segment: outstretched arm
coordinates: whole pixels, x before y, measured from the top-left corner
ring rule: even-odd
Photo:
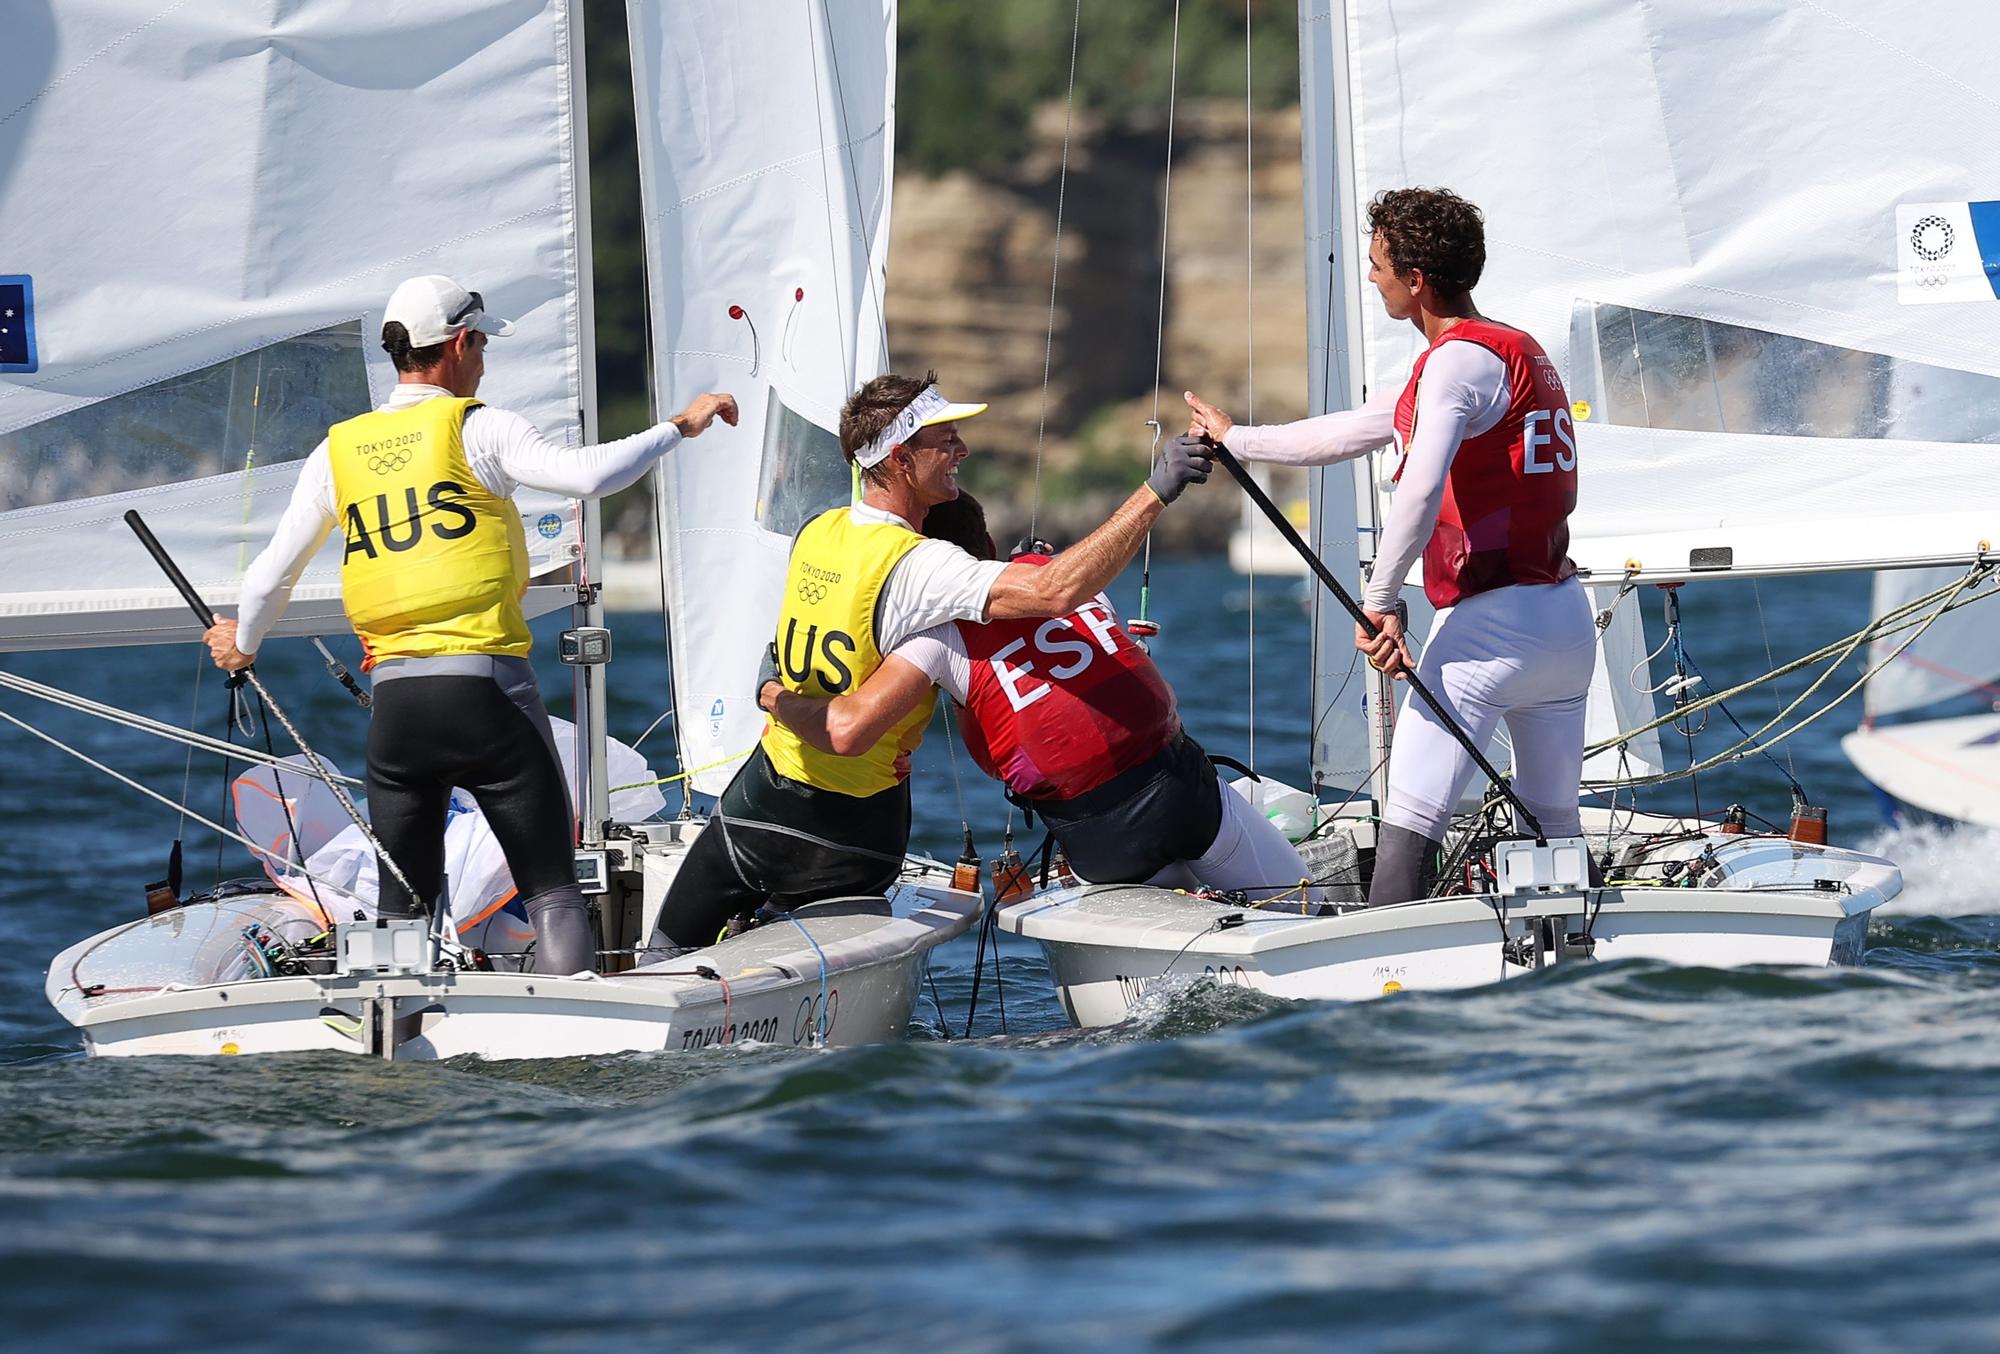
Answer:
[[[875,745],[897,723],[916,709],[931,689],[932,679],[919,667],[892,653],[854,692],[829,699],[811,697],[789,691],[773,679],[761,684],[757,704],[811,746],[834,755],[855,756]]]
[[[1068,614],[1106,589],[1133,557],[1152,524],[1188,484],[1205,482],[1213,465],[1212,452],[1198,437],[1186,434],[1167,443],[1145,486],[1138,490],[1098,529],[1042,566],[1012,564],[997,577],[989,594],[984,620],[1017,619]]]
[[[1342,410],[1281,425],[1249,426],[1237,424],[1228,414],[1189,391],[1183,395],[1191,410],[1190,431],[1221,443],[1241,459],[1307,466],[1331,464],[1352,459],[1390,442],[1394,435],[1394,409],[1399,392],[1387,391],[1350,410]]]
[[[610,442],[583,447],[569,447],[550,440],[524,418],[510,411],[482,408],[467,427],[479,429],[467,453],[475,457],[475,471],[482,452],[492,457],[508,485],[517,485],[576,498],[598,498],[632,485],[680,441],[700,436],[718,418],[733,426],[739,421],[735,398],[725,393],[708,393],[697,396],[681,413],[645,431]]]

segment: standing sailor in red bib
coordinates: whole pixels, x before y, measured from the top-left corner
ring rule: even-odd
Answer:
[[[1585,699],[1594,663],[1594,629],[1586,595],[1566,554],[1577,491],[1577,447],[1568,399],[1557,371],[1532,336],[1479,315],[1471,296],[1485,263],[1484,225],[1476,207],[1446,190],[1404,189],[1382,193],[1370,204],[1370,277],[1391,317],[1410,320],[1428,341],[1400,395],[1386,392],[1358,408],[1281,426],[1245,428],[1189,391],[1193,431],[1222,443],[1241,458],[1320,466],[1361,455],[1394,439],[1402,455],[1397,488],[1362,605],[1381,633],[1373,639],[1357,624],[1356,645],[1379,670],[1399,675],[1411,661],[1394,607],[1405,576],[1421,553],[1426,596],[1441,613],[1418,672],[1479,745],[1506,719],[1514,746],[1514,787],[1550,836],[1578,835]],[[1425,894],[1424,875],[1475,766],[1425,703],[1405,700],[1396,729],[1370,902],[1400,901]]]
[[[205,637],[219,667],[232,672],[250,664],[306,567],[336,524],[343,530],[342,598],[375,686],[368,742],[368,804],[373,832],[420,896],[414,899],[386,869],[379,874],[379,909],[388,916],[417,916],[443,889],[446,806],[453,786],[472,793],[505,855],[514,884],[536,929],[535,971],[565,974],[593,969],[596,939],[574,874],[575,820],[529,657],[533,643],[520,604],[529,576],[525,534],[511,495],[521,485],[578,498],[599,497],[631,484],[684,437],[699,436],[716,416],[735,423],[736,403],[726,394],[704,394],[669,422],[613,443],[574,449],[550,441],[524,418],[477,401],[487,337],[511,335],[514,325],[486,313],[481,295],[432,274],[403,282],[388,299],[381,339],[400,381],[383,407],[336,425],[306,459],[274,538],[246,572],[237,619],[218,619]]]
[[[1150,658],[1126,633],[1103,593],[1060,617],[974,623],[961,620],[913,635],[897,646],[859,691],[821,703],[783,703],[779,714],[799,718],[798,734],[831,753],[866,744],[915,708],[929,709],[936,686],[961,707],[960,735],[978,767],[1006,787],[1010,800],[1041,815],[1079,875],[1089,882],[1239,890],[1259,899],[1298,888],[1309,872],[1294,847],[1242,797],[1222,786],[1204,750],[1182,727],[1174,693]],[[966,493],[929,509],[925,532],[988,560],[996,554],[980,504]],[[1042,568],[1052,556],[1037,544],[1012,562]]]
[[[839,431],[843,454],[860,470],[862,498],[807,522],[794,544],[769,665],[758,678],[757,701],[777,716],[725,791],[670,887],[658,925],[677,950],[710,945],[725,922],[769,902],[782,909],[845,896],[883,894],[893,886],[904,862],[910,828],[910,800],[903,757],[920,742],[933,705],[928,689],[870,736],[837,752],[798,731],[823,718],[827,700],[861,687],[909,635],[955,621],[1063,616],[1102,591],[1132,557],[1166,504],[1213,468],[1209,449],[1193,436],[1174,439],[1143,485],[1097,530],[1041,567],[977,558],[948,541],[927,539],[916,530],[930,507],[958,497],[957,468],[969,453],[957,425],[988,406],[950,402],[934,382],[887,373],[864,384],[843,408]]]

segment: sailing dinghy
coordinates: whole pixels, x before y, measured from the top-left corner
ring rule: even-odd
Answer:
[[[33,303],[31,341],[0,348],[0,648],[15,650],[192,641],[200,628],[120,519],[139,508],[197,596],[227,608],[288,499],[298,464],[329,424],[373,406],[396,379],[375,343],[384,299],[403,276],[439,271],[474,280],[518,325],[481,393],[577,445],[596,439],[580,0],[365,6],[319,0],[229,18],[136,0],[77,0],[51,16],[10,68],[35,75],[0,128],[0,225],[9,311]],[[927,952],[971,925],[982,902],[918,861],[889,898],[831,900],[669,960],[647,962],[653,919],[699,822],[610,821],[596,506],[522,494],[518,500],[534,560],[530,615],[569,605],[578,716],[579,871],[599,910],[605,972],[566,976],[507,971],[509,956],[480,956],[442,922],[384,922],[291,856],[301,829],[289,820],[275,875],[189,899],[163,888],[156,911],[78,942],[52,961],[47,995],[95,1055],[346,1051],[400,1059],[549,1057],[741,1043],[849,1043],[895,1037],[910,1018]],[[657,332],[713,346],[677,313],[690,297],[757,297],[761,322],[777,278],[797,297],[770,319],[763,362],[747,342],[712,383],[743,401],[743,446],[701,445],[672,463],[733,460],[774,468],[773,513],[827,488],[782,455],[831,439],[829,415],[876,352],[889,201],[894,7],[812,2],[789,24],[746,33],[733,5],[630,6],[649,220],[722,221],[739,254],[652,271]],[[732,644],[754,660],[758,568],[734,544],[705,559],[709,633],[677,634],[690,656]],[[278,636],[342,633],[336,539],[301,580]],[[11,693],[123,715],[0,673]],[[758,213],[798,232],[757,236]],[[98,165],[105,146],[123,148],[115,174]]]
[[[1967,714],[1930,714],[1897,720],[1955,699],[1976,695],[2000,700],[2000,638],[1993,615],[1983,608],[1969,613],[1947,615],[1899,653],[1893,639],[1877,640],[1869,655],[1878,666],[1866,684],[1862,724],[1840,740],[1843,751],[1876,791],[1887,820],[1896,825],[1914,817],[2000,829],[2000,707]],[[1877,574],[1872,588],[1876,616],[1891,614],[1922,596],[1953,583],[1961,571],[1942,569]],[[1968,440],[2000,440],[2000,389],[1995,389],[1982,436]]]
[[[1862,953],[1869,913],[1902,888],[1893,862],[1826,844],[1823,814],[1802,808],[1790,832],[1626,810],[1643,788],[1760,752],[1855,689],[1837,669],[1872,639],[1902,646],[1934,620],[1990,590],[1990,542],[2000,538],[2000,486],[1973,426],[1990,427],[2000,380],[2000,207],[1976,200],[2000,181],[2000,117],[1977,77],[2000,59],[2000,35],[1976,0],[1959,0],[1912,27],[1864,0],[1672,10],[1607,0],[1483,10],[1474,28],[1450,0],[1299,0],[1312,409],[1352,408],[1364,391],[1402,385],[1416,352],[1415,334],[1362,296],[1363,208],[1373,189],[1447,184],[1485,209],[1489,243],[1481,306],[1536,335],[1561,367],[1584,466],[1571,548],[1609,633],[1636,616],[1635,589],[1699,581],[1705,587],[1776,574],[1936,567],[1950,572],[1847,640],[1765,675],[1820,663],[1827,670],[1773,720],[1718,755],[1676,772],[1659,765],[1658,728],[1726,705],[1684,658],[1677,609],[1668,593],[1675,711],[1654,716],[1645,663],[1599,662],[1586,787],[1616,796],[1612,808],[1586,806],[1582,843],[1522,841],[1483,811],[1466,816],[1447,848],[1446,895],[1378,909],[1363,904],[1395,691],[1356,668],[1349,618],[1321,588],[1316,604],[1311,761],[1318,821],[1303,849],[1319,894],[1276,904],[1070,883],[1003,903],[996,924],[1041,943],[1070,1016],[1084,1025],[1121,1019],[1156,984],[1203,976],[1280,995],[1339,999],[1494,982],[1558,963],[1631,957],[1712,966],[1851,963]],[[1317,554],[1354,594],[1371,559],[1393,458],[1316,470],[1311,516]],[[1948,378],[1988,416],[1943,429],[1889,416],[1913,374]],[[1412,634],[1430,621],[1415,594]],[[1608,879],[1591,887],[1585,850]]]

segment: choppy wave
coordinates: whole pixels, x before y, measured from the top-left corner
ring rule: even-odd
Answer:
[[[1869,838],[1904,867],[1908,891],[1874,920],[1865,964],[1837,972],[1680,970],[1641,962],[1566,965],[1496,986],[1343,1005],[1293,1003],[1199,980],[1163,987],[1119,1027],[1069,1030],[1036,947],[1005,937],[977,974],[970,942],[938,956],[906,1042],[836,1051],[748,1047],[551,1062],[394,1065],[334,1056],[89,1062],[40,997],[40,968],[61,945],[140,907],[139,883],[158,876],[175,823],[24,745],[13,745],[0,803],[0,1069],[0,1334],[9,1349],[625,1350],[635,1348],[1332,1348],[1360,1350],[1986,1350],[2000,1342],[2000,1152],[2000,926],[1988,834],[1915,831]],[[1228,579],[1163,561],[1153,595],[1169,630],[1159,649],[1190,724],[1216,751],[1243,753],[1242,615],[1227,614]],[[983,845],[997,840],[1004,808],[953,786],[939,738],[919,752],[918,841],[955,848],[962,804]],[[1822,722],[1788,763],[1849,834],[1874,811]],[[1275,661],[1259,672],[1259,756],[1296,784],[1303,699]],[[651,722],[664,664],[636,643],[621,653],[613,722],[633,732]],[[125,691],[161,688],[160,717],[183,718],[188,697],[149,656],[96,655],[92,673]],[[95,751],[157,786],[178,787],[183,758],[79,734]],[[1780,813],[1789,790],[1756,759],[1708,792]],[[1258,642],[1297,659],[1308,622],[1259,586]],[[1727,614],[1688,594],[1691,639],[1710,671],[1729,670]],[[316,692],[317,662],[273,644],[267,680]],[[1847,614],[1798,590],[1790,629],[1844,630]],[[332,739],[362,726],[334,690],[306,715]],[[203,881],[214,860],[190,838],[191,877]],[[1755,624],[1743,627],[1744,663],[1763,659]]]

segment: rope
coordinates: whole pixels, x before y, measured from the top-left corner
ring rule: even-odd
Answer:
[[[1156,316],[1156,354],[1152,414],[1147,424],[1154,432],[1149,464],[1157,462],[1163,431],[1159,416],[1160,388],[1164,350],[1164,311],[1166,294],[1171,196],[1171,180],[1177,92],[1178,48],[1181,11],[1180,0],[1175,0],[1170,55],[1170,82],[1165,163],[1163,176],[1160,248],[1160,275]],[[1148,620],[1152,531],[1149,527],[1144,540],[1138,620]]]
[[[1631,787],[1655,785],[1691,776],[1766,749],[1808,727],[1854,694],[1873,676],[1907,649],[1936,619],[1955,607],[1996,595],[1992,592],[1960,601],[1960,595],[1992,574],[1996,566],[1981,562],[1959,580],[1907,606],[1880,617],[1852,635],[1743,684],[1695,702],[1671,714],[1585,750],[1587,756],[1627,741],[1632,737],[1699,709],[1718,704],[1759,684],[1834,657],[1827,670],[1769,722],[1722,752],[1684,768],[1624,782]],[[1839,695],[1791,727],[1760,743],[1756,741],[1809,699],[1863,643],[1882,634],[1906,631],[1913,633]],[[1912,613],[1938,601],[1937,610],[1920,619],[1910,620]],[[1602,790],[1604,782],[1589,782],[1585,789]]]
[[[240,671],[260,699],[279,720],[314,770],[331,791],[370,848],[375,852],[381,865],[407,893],[413,906],[428,910],[436,900],[421,898],[399,865],[389,854],[351,798],[333,775],[310,747],[282,707],[268,691],[251,666]],[[440,939],[451,932],[448,905],[437,908],[443,928]]]
[[[754,748],[731,754],[705,764],[676,774],[610,788],[609,793],[617,793],[628,790],[664,785],[685,781],[703,772],[723,766],[751,755]]]
[[[1036,537],[1041,496],[1042,466],[1050,381],[1066,191],[1068,157],[1070,148],[1081,3],[1077,0],[1074,7],[1062,150],[1059,169],[1058,196],[1055,213],[1049,305],[1045,334],[1045,350],[1035,455],[1029,536]]]
[[[177,805],[172,799],[150,788],[29,724],[8,712],[0,709],[0,720],[5,720],[95,769],[155,800],[182,813],[186,817],[230,840],[237,842],[259,857],[278,862],[315,883],[323,885],[342,897],[351,897],[346,889],[301,867],[294,867],[263,846],[232,831],[192,809]]]
[[[290,760],[175,726],[43,684],[10,672],[0,671],[0,689],[7,689],[131,729],[239,761],[268,767],[297,769]],[[363,782],[348,775],[333,777],[346,785],[360,786]]]
[[[1828,644],[1785,665],[1726,690],[1693,701],[1672,712],[1586,747],[1586,757],[1617,747],[1646,732],[1657,729],[1753,689],[1756,685],[1815,665],[1833,656],[1851,654],[1860,642],[1900,633],[1915,626],[1920,632],[1941,614],[2000,594],[2000,589],[1961,599],[1957,594],[1990,578],[2000,565],[1981,561],[1964,578],[1877,617],[1859,632]],[[1912,619],[1917,613],[1940,601],[1944,602],[1933,615]]]
[[[820,966],[820,991],[819,1008],[815,1023],[814,1044],[823,1044],[828,1027],[827,1023],[828,963],[825,954],[818,941],[793,913],[787,911],[784,916],[800,930],[817,955]]]

